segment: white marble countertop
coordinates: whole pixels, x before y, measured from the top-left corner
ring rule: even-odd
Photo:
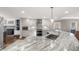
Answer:
[[[61,33],[60,33],[59,37],[54,41],[50,39],[45,38],[45,36],[41,37],[29,36],[30,37],[23,39],[25,40],[18,40],[6,48],[1,51],[77,51],[78,49],[78,44],[79,46],[78,42],[79,43],[78,41],[73,34],[67,32],[63,32]]]

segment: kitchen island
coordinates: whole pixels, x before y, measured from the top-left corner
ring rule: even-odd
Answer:
[[[44,36],[35,36],[31,35],[23,40],[18,40],[12,44],[7,47],[1,50],[4,51],[78,51],[79,49],[79,45],[78,47],[79,43],[75,36],[71,33],[62,31],[56,39],[51,39],[50,37],[50,39],[46,37],[51,34],[48,34]],[[53,33],[52,32],[52,34],[53,34]]]

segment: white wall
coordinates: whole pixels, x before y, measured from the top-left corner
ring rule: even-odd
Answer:
[[[0,49],[3,48],[3,30],[4,32],[3,26],[3,22],[4,21],[0,21]],[[0,19],[1,20],[1,17]]]

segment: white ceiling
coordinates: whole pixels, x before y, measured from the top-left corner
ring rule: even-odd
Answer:
[[[50,7],[0,7],[0,15],[3,16],[10,18],[23,17],[30,18],[28,17],[37,18],[43,18],[45,15],[45,17],[50,18],[51,17],[51,13],[50,15],[51,11]],[[61,19],[63,17],[79,17],[79,7],[54,7],[53,10],[53,18],[56,19]],[[69,13],[67,14],[65,14],[65,11],[69,11]],[[25,11],[24,15],[23,13],[22,15],[21,11]]]

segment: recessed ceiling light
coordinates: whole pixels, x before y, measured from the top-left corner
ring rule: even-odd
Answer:
[[[47,18],[45,16],[42,18]]]
[[[69,12],[70,11],[65,11],[65,14],[68,14]]]
[[[31,20],[27,19],[27,23],[28,22]]]
[[[33,29],[35,29],[34,25],[32,28]]]
[[[24,12],[26,11],[21,11],[22,14],[26,13]]]

